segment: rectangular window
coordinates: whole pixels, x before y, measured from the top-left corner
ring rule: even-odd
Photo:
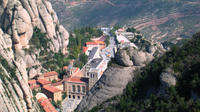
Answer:
[[[80,94],[80,86],[78,84],[77,88],[78,86],[78,91]]]
[[[85,86],[82,86],[82,92],[85,93],[86,91],[86,90]]]
[[[76,92],[76,89],[75,85],[72,85],[72,91],[75,92]]]

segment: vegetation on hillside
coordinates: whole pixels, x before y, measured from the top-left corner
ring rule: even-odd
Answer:
[[[82,47],[85,46],[85,43],[91,41],[92,38],[99,37],[103,35],[103,32],[99,29],[94,28],[90,27],[84,27],[86,28],[77,29],[72,32],[72,34],[70,34],[69,41],[69,46],[68,44],[69,50],[69,59],[75,59],[75,60],[74,66],[81,68],[82,68],[83,65],[86,64],[87,60],[87,56],[81,51],[83,50]]]
[[[122,96],[116,98],[119,99],[118,104],[111,104],[108,106],[104,107],[103,104],[96,107],[91,111],[96,111],[102,109],[102,108],[107,111],[110,112],[114,110],[121,112],[179,112],[196,112],[200,111],[200,98],[199,100],[200,92],[199,93],[200,84],[200,33],[198,33],[193,36],[193,38],[182,46],[181,47],[173,46],[170,51],[166,52],[162,57],[154,59],[150,64],[140,70],[138,70],[134,73],[135,75],[132,82],[128,84]],[[177,75],[177,81],[176,85],[165,89],[165,94],[159,96],[157,92],[158,92],[161,86],[160,75],[165,68],[172,68]],[[194,93],[198,96],[195,98],[190,94]]]
[[[32,37],[30,41],[29,40],[30,48],[32,51],[35,47],[37,49],[44,48],[44,49],[48,48],[48,44],[50,41],[51,40],[46,37],[46,33],[41,32],[41,30],[36,27],[37,28],[34,28]]]
[[[38,58],[42,64],[43,67],[49,71],[56,71],[61,73],[62,75],[63,70],[61,69],[64,66],[68,65],[70,60],[75,59],[74,66],[81,68],[82,68],[83,65],[87,63],[87,57],[82,51],[82,47],[86,45],[84,44],[88,41],[91,41],[91,38],[98,37],[102,36],[103,32],[101,30],[94,28],[90,27],[86,27],[84,28],[73,30],[75,31],[71,33],[69,39],[69,46],[68,44],[69,51],[68,55],[63,55],[63,54],[60,50],[58,53],[54,53],[50,50],[49,49],[49,43],[52,41],[46,37],[46,33],[42,33],[40,29],[36,28],[34,30],[33,36],[29,42],[30,44],[30,48],[24,50],[28,53],[31,54],[31,52],[40,51]]]

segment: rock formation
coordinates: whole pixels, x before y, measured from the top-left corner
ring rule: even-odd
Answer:
[[[33,100],[33,96],[31,91],[28,85],[28,79],[34,77],[35,75],[40,73],[43,68],[40,62],[37,57],[38,57],[41,50],[39,48],[35,51],[31,51],[30,46],[30,41],[34,32],[35,27],[36,28],[40,29],[43,33],[47,33],[45,38],[47,38],[52,42],[49,42],[49,48],[45,50],[55,53],[60,51],[64,54],[67,54],[67,50],[68,40],[69,35],[62,25],[60,25],[57,16],[52,7],[49,1],[45,0],[0,0],[0,63],[1,61],[0,68],[0,112],[35,112],[40,111],[36,101]],[[25,52],[25,50],[30,50],[31,54]],[[28,68],[31,71],[27,71]],[[37,68],[33,66],[38,66]]]
[[[117,52],[115,56],[114,63],[112,61],[112,64],[104,73],[100,79],[89,92],[84,98],[78,106],[76,110],[76,111],[81,112],[86,112],[90,110],[94,107],[101,104],[103,102],[117,95],[121,95],[126,87],[126,86],[130,80],[131,81],[134,76],[134,71],[142,67],[147,63],[151,61],[154,57],[155,53],[158,52],[165,53],[161,51],[162,48],[159,43],[158,45],[154,46],[150,45],[147,47],[151,47],[151,50],[150,51],[142,49],[137,49],[133,47],[131,47],[120,49]]]
[[[123,90],[131,79],[132,79],[133,74],[131,74],[135,68],[133,67],[121,67],[114,68],[116,67],[109,67],[104,73],[101,78],[89,92],[84,98],[78,106],[77,111],[82,111],[86,112],[90,110],[95,106],[102,103],[102,102],[107,100],[108,99],[112,98],[114,96],[119,95],[123,93]]]
[[[177,85],[176,84],[176,78],[174,73],[172,69],[170,68],[169,68],[165,70],[161,73],[160,77],[160,81],[163,87],[169,87]]]

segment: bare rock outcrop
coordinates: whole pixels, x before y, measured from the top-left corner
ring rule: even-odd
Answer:
[[[122,66],[127,66],[125,67],[133,66],[133,64],[132,60],[131,60],[129,55],[127,54],[126,50],[119,50],[116,54],[115,59],[118,64]]]
[[[161,73],[160,78],[161,83],[163,87],[169,87],[177,85],[176,84],[176,78],[174,73],[172,69],[170,68],[169,68],[165,70]]]
[[[119,95],[123,93],[123,90],[131,79],[132,79],[133,74],[132,73],[134,69],[134,67],[109,67],[104,73],[100,79],[89,92],[84,98],[78,106],[77,109],[78,112],[86,112],[91,109],[95,106],[102,103],[104,101],[117,95]]]
[[[64,54],[67,54],[67,47],[69,39],[69,35],[62,25],[59,24],[58,18],[52,7],[50,2],[47,0],[0,0],[0,111],[5,112],[36,112],[40,111],[37,103],[33,100],[33,96],[31,91],[28,85],[28,79],[33,77],[38,74],[44,69],[41,64],[40,60],[38,60],[39,55],[42,48],[34,51],[30,50],[30,41],[34,33],[34,28],[40,29],[44,33],[46,33],[46,37],[51,41],[48,43],[49,47],[45,49],[52,53],[56,53],[60,51]],[[31,53],[27,53],[26,50],[32,51]],[[27,71],[28,68],[31,71]]]

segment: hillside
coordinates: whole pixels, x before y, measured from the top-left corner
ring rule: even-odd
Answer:
[[[181,112],[185,111],[190,112],[196,112],[200,110],[200,102],[199,97],[200,93],[198,89],[200,87],[199,82],[200,73],[199,69],[200,63],[199,65],[200,57],[200,33],[196,33],[191,40],[186,43],[181,47],[174,46],[171,50],[167,52],[161,57],[156,58],[150,63],[144,67],[133,72],[134,76],[132,81],[127,85],[122,95],[115,96],[100,104],[91,110],[91,112],[103,111],[110,112],[114,111],[119,112],[136,112],[140,111],[151,112]]]
[[[75,6],[69,6],[69,3],[64,2],[64,0],[50,0],[52,3],[54,8],[57,13],[60,20],[64,27],[70,30],[82,26],[111,26],[115,24],[126,25],[135,27],[143,33],[147,38],[151,38],[162,41],[169,40],[173,40],[178,37],[185,38],[191,37],[194,33],[200,30],[200,26],[199,22],[200,14],[199,10],[200,8],[200,0],[194,0],[190,1],[186,0],[131,0],[94,0],[89,2],[81,3]]]

